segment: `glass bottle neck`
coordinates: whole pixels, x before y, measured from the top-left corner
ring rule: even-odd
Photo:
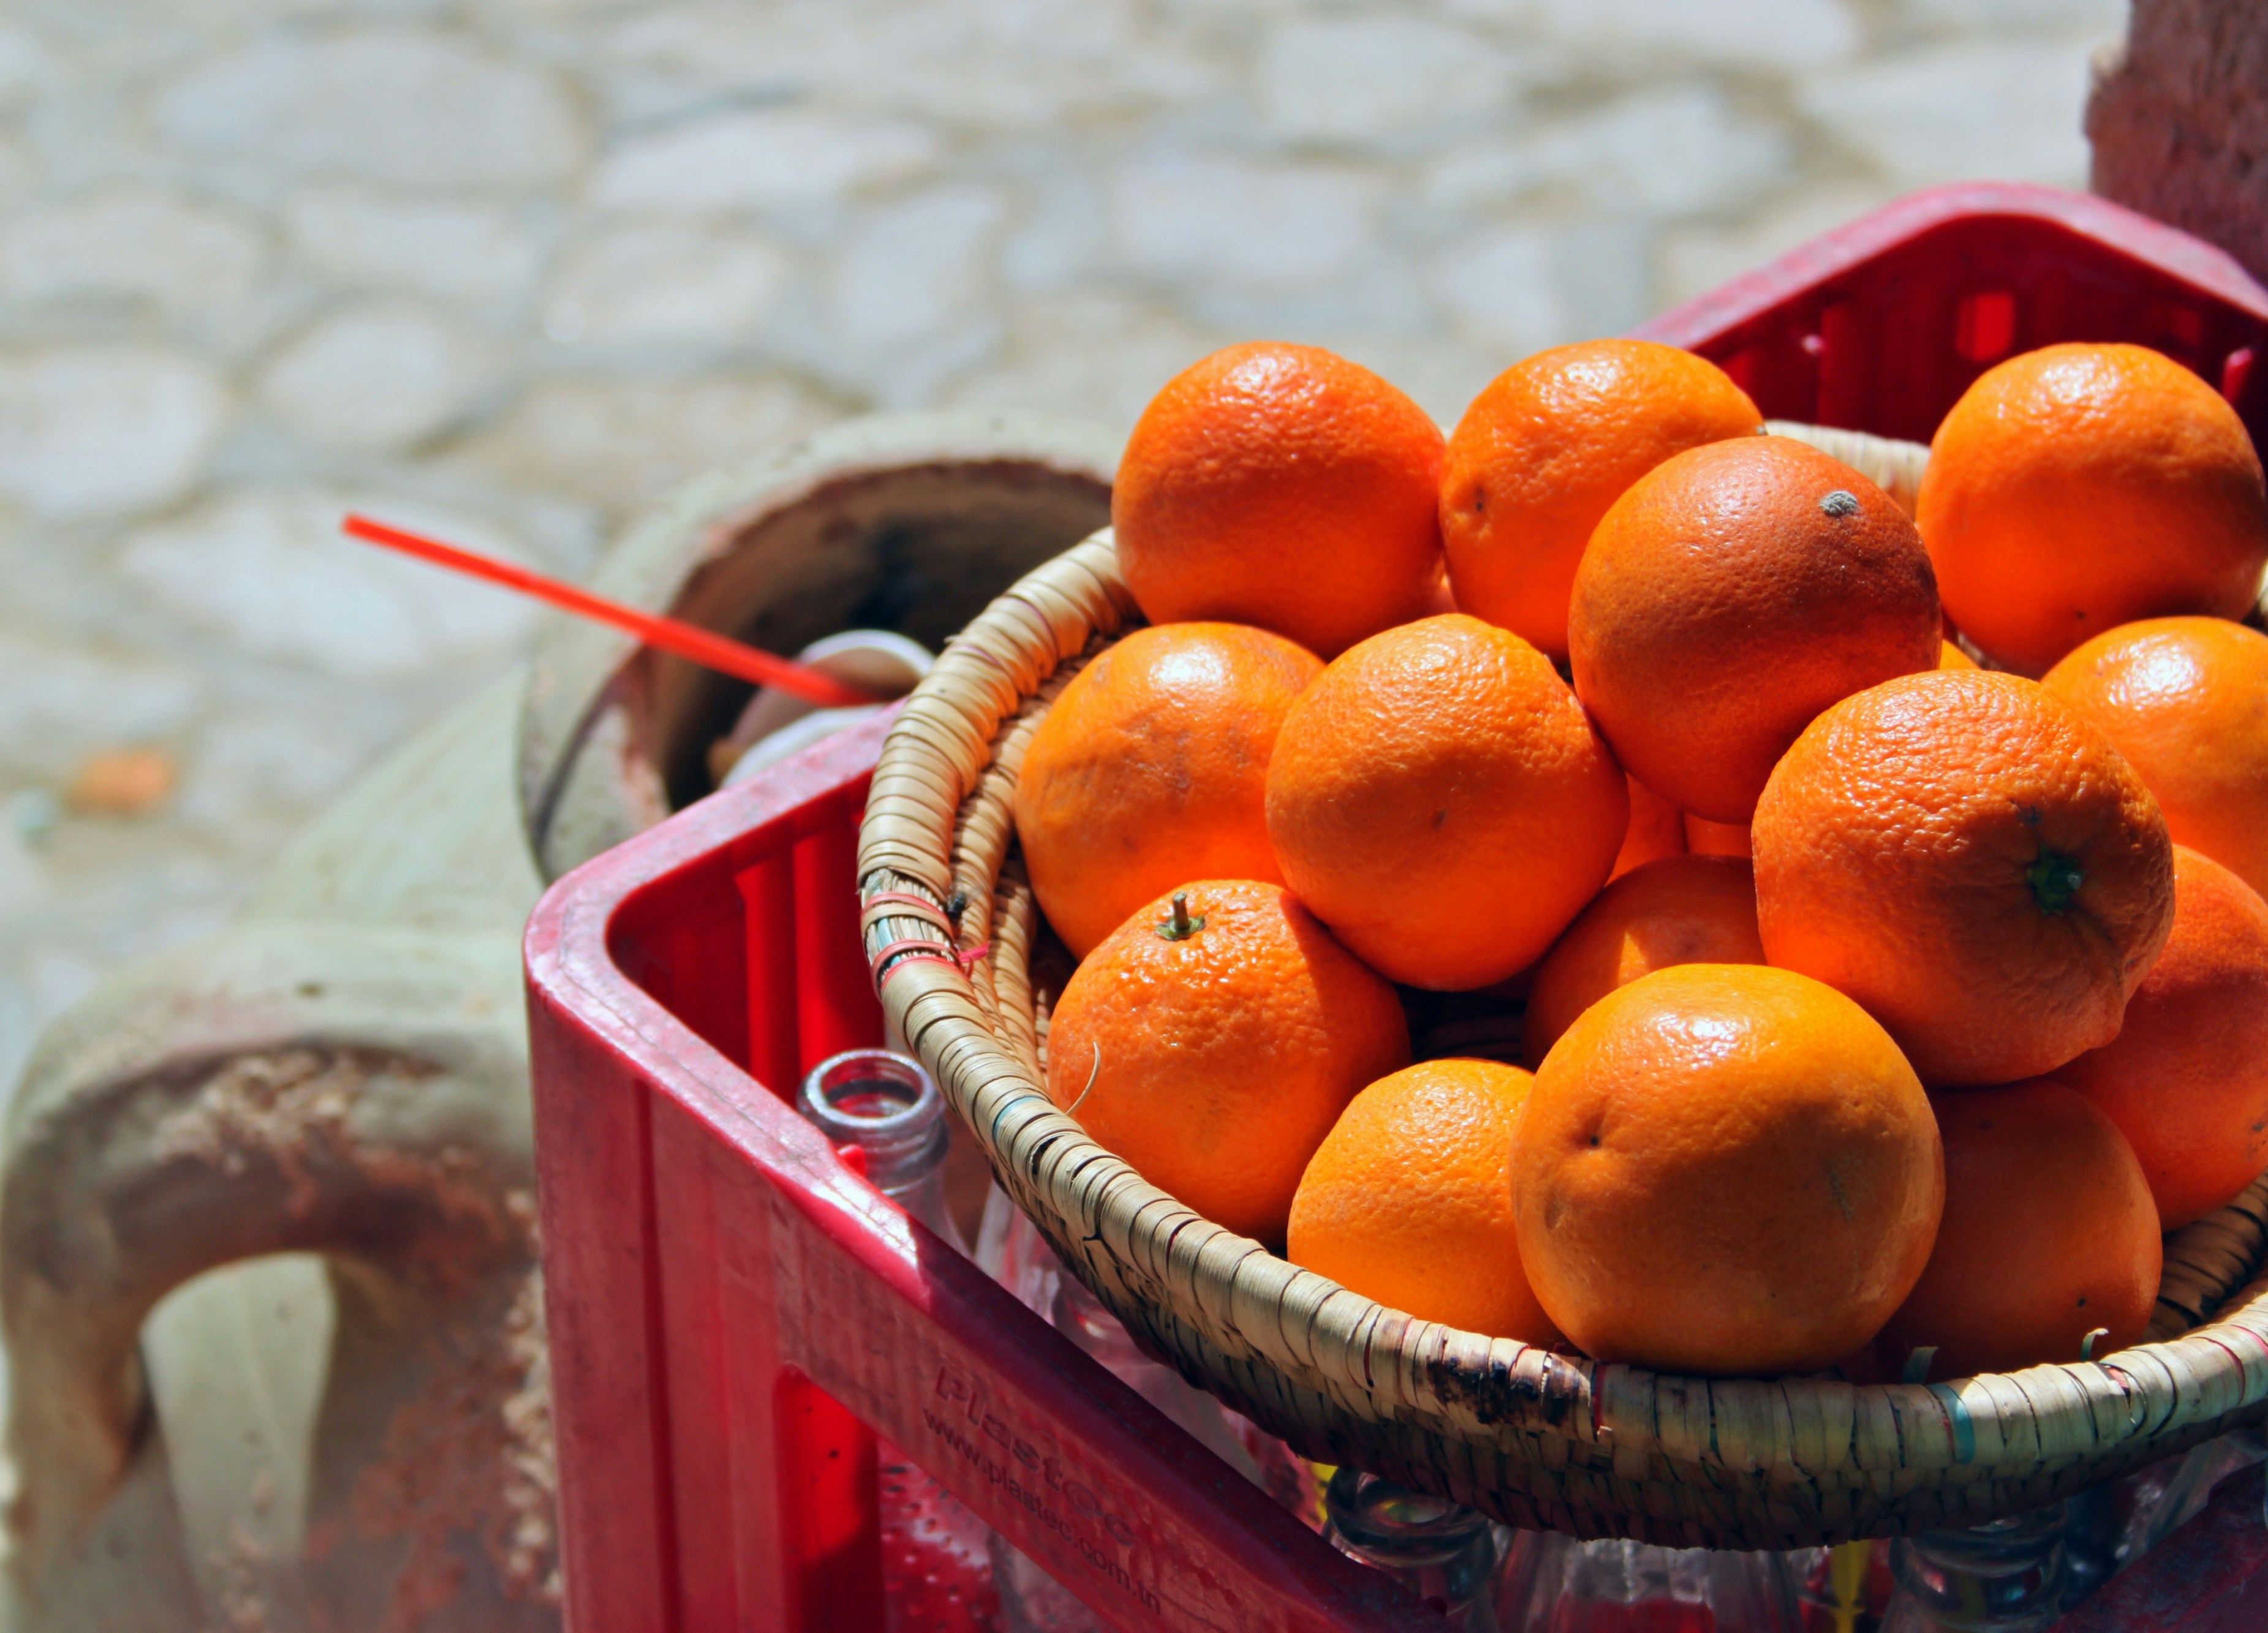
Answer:
[[[1893,1545],[1892,1570],[1900,1588],[1911,1598],[1920,1626],[1957,1633],[2029,1633],[2046,1629],[2059,1618],[2066,1563],[2064,1541],[2065,1504],[2058,1504],[1970,1528],[1927,1534]]]
[[[850,1145],[863,1152],[868,1181],[958,1252],[968,1250],[946,1207],[942,1170],[950,1139],[942,1097],[932,1078],[917,1061],[887,1049],[847,1050],[821,1063],[806,1076],[799,1092],[798,1110],[838,1146]]]
[[[1461,1633],[1497,1633],[1488,1592],[1498,1554],[1493,1527],[1484,1514],[1344,1466],[1336,1470],[1324,1493],[1329,1540],[1342,1552],[1388,1572],[1422,1600],[1440,1610]]]

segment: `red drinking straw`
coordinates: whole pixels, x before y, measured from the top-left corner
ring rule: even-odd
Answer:
[[[816,670],[672,617],[643,612],[525,568],[349,513],[341,526],[347,534],[524,593],[578,615],[621,629],[651,644],[711,669],[759,685],[770,686],[823,707],[853,706],[879,701],[872,695]]]

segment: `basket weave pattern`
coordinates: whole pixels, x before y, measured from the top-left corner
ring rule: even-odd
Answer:
[[[1455,1330],[1381,1306],[1198,1217],[1086,1136],[1043,1092],[1044,1026],[1030,975],[1037,914],[1014,850],[1011,796],[1026,744],[1054,695],[1093,654],[1139,622],[1106,530],[1024,577],[955,640],[901,714],[874,776],[860,841],[862,930],[887,1009],[987,1151],[998,1177],[1064,1259],[1144,1343],[1310,1459],[1353,1464],[1475,1506],[1513,1525],[1689,1546],[1784,1548],[1973,1523],[2038,1505],[2263,1416],[2268,1390],[2268,1175],[2231,1205],[2171,1238],[2150,1342],[2107,1357],[1927,1385],[1857,1386],[1838,1381],[1714,1379],[1661,1374]],[[1774,424],[1855,464],[1910,507],[1927,451],[1912,445]]]

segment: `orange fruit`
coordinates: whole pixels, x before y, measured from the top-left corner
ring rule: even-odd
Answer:
[[[1945,1203],[1934,1249],[1912,1291],[1887,1324],[1874,1349],[1894,1368],[1918,1345],[1937,1347],[1929,1375],[1940,1381],[2051,1362],[2078,1362],[2089,1332],[2107,1328],[2091,1352],[2099,1358],[2143,1338],[2161,1278],[2162,1242],[2140,1165],[2111,1121],[2078,1093],[2055,1080],[2036,1079],[2002,1086],[1948,1092],[1933,1097],[1944,1150]]]
[[[2171,937],[2126,1005],[2122,1030],[2113,1041],[2058,1068],[2056,1077],[2088,1098],[2118,1126],[2141,1163],[2163,1228],[2172,1231],[2235,1198],[2268,1165],[2268,903],[2233,872],[2178,844],[2174,853],[2176,908]]]
[[[1331,662],[1291,710],[1268,769],[1267,829],[1290,888],[1358,954],[1395,981],[1434,989],[1467,989],[1503,980],[1537,958],[1606,879],[1627,828],[1627,782],[1574,697],[1542,654],[1514,634],[1455,613],[1416,622],[1369,638]]]
[[[1750,825],[1714,822],[1688,812],[1683,820],[1689,850],[1693,854],[1747,858],[1752,857],[1753,844]]]
[[[1281,1244],[1292,1197],[1309,1159],[1359,1089],[1409,1063],[1409,1041],[1401,1004],[1391,986],[1344,949],[1315,918],[1278,886],[1255,880],[1195,881],[1129,918],[1079,964],[1055,1007],[1049,1033],[1048,1094],[1101,1143],[1201,1216],[1268,1244]]]
[[[1703,444],[1759,432],[1763,418],[1749,398],[1716,364],[1683,349],[1640,340],[1602,340],[1561,346],[1532,356],[1498,376],[1470,404],[1448,440],[1440,487],[1440,526],[1458,607],[1521,635],[1557,661],[1567,657],[1569,600],[1579,562],[1601,517],[1631,483],[1671,456]]]
[[[2186,617],[2143,621],[2106,632],[2067,654],[2043,680],[2047,688],[2107,736],[2128,760],[2159,801],[2173,839],[2210,856],[2268,896],[2268,635],[2216,618]]]
[[[1523,1054],[1534,1066],[1581,1013],[1602,997],[1656,969],[1688,963],[1759,964],[1765,962],[1757,931],[1753,874],[1747,861],[1723,856],[1684,855],[1658,859],[1610,882],[1581,913],[1537,967],[1528,992]]]
[[[1623,843],[1609,876],[1612,879],[1659,857],[1683,854],[1688,848],[1685,820],[1674,805],[1631,777],[1626,783],[1631,817]]]
[[[1929,1254],[1945,1190],[1936,1126],[1921,1085],[1888,1034],[1850,999],[1808,978],[1762,966],[1689,964],[1657,970],[1609,994],[1584,1012],[1546,1055],[1512,1144],[1512,1196],[1521,1255],[1539,1301],[1561,1331],[1594,1358],[1680,1372],[1765,1376],[1820,1370],[1865,1343],[1906,1297]]]
[[[1119,463],[1111,508],[1120,567],[1135,600],[1152,623],[1217,619],[1254,624],[1278,632],[1329,658],[1372,633],[1431,611],[1442,566],[1436,498],[1444,445],[1440,429],[1412,400],[1373,372],[1320,348],[1263,342],[1233,346],[1204,358],[1169,381],[1140,416]]]
[[[1293,702],[1322,669],[1318,658],[1281,636],[1241,624],[1189,623],[1138,629],[1101,653],[1063,689],[1032,737],[1018,776],[1013,805],[1017,831],[1035,893],[1049,923],[1074,953],[1082,956],[1152,898],[1192,879],[1242,878],[1282,882],[1264,826],[1264,777],[1278,733]]]
[[[1917,519],[1935,563],[1947,612],[1981,650],[2008,667],[2037,675],[2084,640],[2128,621],[2183,613],[2240,617],[2255,603],[2268,560],[2268,497],[2260,460],[2235,411],[2198,376],[2154,350],[2125,343],[2063,343],[2011,357],[1977,378],[1939,426],[1919,491]]]
[[[1953,642],[1948,640],[1941,643],[1942,649],[1938,667],[1945,669],[1976,669],[1980,667],[1967,653]]]
[[[1416,615],[1429,616],[1457,611],[1444,563],[1437,569],[1428,583]]]
[[[1928,559],[1911,522],[1888,496],[1856,471],[1792,438],[1755,436],[1712,443],[1675,456],[1634,482],[1601,519],[1576,574],[1569,630],[1574,688],[1629,772],[1684,810],[1721,823],[1745,823],[1778,755],[1822,708],[1878,681],[1935,666],[1940,654],[1940,616]]]
[[[1521,1267],[1509,1197],[1509,1165],[1514,1123],[1534,1080],[1521,1068],[1484,1060],[1447,1059],[1419,1063],[1373,1083],[1357,1094],[1310,1159],[1291,1207],[1286,1257],[1359,1293],[1418,1318],[1476,1333],[1549,1345],[1559,1337],[1536,1302]]]
[[[1890,1031],[1925,1081],[1935,1085],[2001,1083],[2047,1072],[2117,1035],[2126,1002],[2165,942],[2173,916],[2171,848],[2155,802],[2110,743],[2034,681],[1984,671],[1935,670],[1889,681],[1830,707],[1803,732],[1771,776],[1753,826],[1760,931],[1771,962],[1822,980],[1858,1000]]]

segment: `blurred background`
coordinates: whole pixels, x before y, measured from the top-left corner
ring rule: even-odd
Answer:
[[[1165,378],[1218,344],[1261,336],[1327,344],[1388,374],[1447,422],[1501,368],[1543,344],[1615,332],[1907,189],[1970,177],[2086,185],[2081,117],[2090,54],[2124,28],[2123,0],[1473,0],[1307,6],[1281,0],[838,0],[702,5],[586,0],[14,0],[0,24],[0,1086],[13,1083],[36,1029],[124,960],[216,928],[294,831],[364,763],[522,651],[534,616],[515,600],[338,538],[347,505],[574,576],[641,510],[686,477],[870,408],[1013,405],[1126,426]]]

